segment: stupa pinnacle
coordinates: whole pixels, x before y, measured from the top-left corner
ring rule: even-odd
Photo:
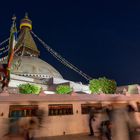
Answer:
[[[30,32],[32,29],[32,21],[29,19],[27,14],[25,14],[25,17],[21,20],[20,25],[20,32],[17,42],[16,47],[15,47],[18,51],[17,50],[16,55],[21,56],[21,55],[26,56],[31,56],[38,57],[39,53],[40,53],[38,49],[37,48],[36,43],[34,41]]]

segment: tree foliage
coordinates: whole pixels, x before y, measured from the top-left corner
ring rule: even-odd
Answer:
[[[58,94],[70,94],[68,93],[72,92],[72,88],[70,86],[66,85],[59,85],[58,87],[57,85],[56,92]]]
[[[19,92],[23,94],[39,94],[41,90],[41,87],[40,86],[27,83],[28,84],[21,84],[17,87],[19,87]]]
[[[97,79],[92,79],[89,84],[89,87],[92,93],[102,93],[111,94],[115,93],[117,86],[116,81],[108,79],[104,77]]]

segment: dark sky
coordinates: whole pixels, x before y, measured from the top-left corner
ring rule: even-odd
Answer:
[[[117,81],[118,85],[123,85],[135,83],[140,83],[140,2],[135,0],[127,1],[120,0],[115,1],[113,0],[109,1],[103,0],[99,1],[99,0],[51,0],[31,0],[15,1],[13,0],[9,1],[3,0],[5,1],[1,1],[0,8],[0,41],[1,41],[9,36],[9,31],[11,24],[11,18],[14,13],[17,17],[17,26],[19,26],[20,19],[24,17],[24,13],[28,12],[30,18],[33,22],[33,31],[55,50],[58,52],[69,61],[83,71],[94,78],[96,78],[104,76],[108,78],[113,79]],[[52,65],[63,75],[65,79],[70,79],[76,81],[80,81],[85,82],[85,80],[77,74],[59,63],[47,52],[43,48],[38,42],[36,42],[41,52],[41,58],[45,60]]]

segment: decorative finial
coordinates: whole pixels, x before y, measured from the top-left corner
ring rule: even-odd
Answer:
[[[25,16],[25,18],[28,18],[28,13],[26,11]]]
[[[23,27],[28,27],[31,31],[32,29],[32,22],[28,17],[28,13],[26,11],[25,16],[21,21],[20,25],[20,29]]]

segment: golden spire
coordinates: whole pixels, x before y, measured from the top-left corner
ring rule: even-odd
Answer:
[[[21,30],[23,27],[26,27],[30,29],[31,31],[32,29],[32,22],[28,17],[28,13],[25,13],[25,17],[21,20],[20,27]]]
[[[18,37],[18,42],[17,40],[16,48],[20,48],[18,52],[17,53],[18,55],[33,56],[38,56],[39,54],[39,50],[38,50],[35,42],[31,34],[31,31],[30,31],[32,28],[32,21],[28,18],[28,14],[26,13],[24,18],[21,20],[20,27],[20,33]]]

